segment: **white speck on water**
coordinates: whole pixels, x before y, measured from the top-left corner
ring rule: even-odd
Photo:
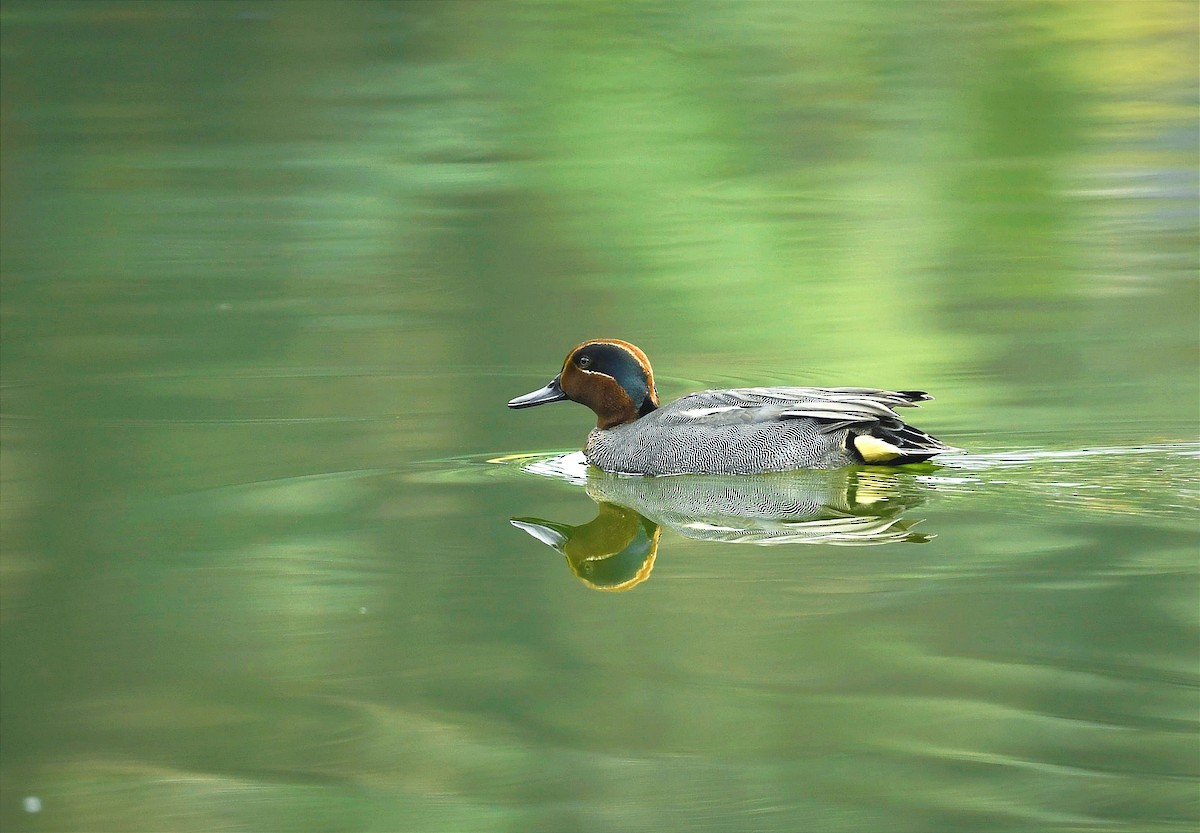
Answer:
[[[365,607],[360,607],[359,609],[359,613],[365,615],[367,612],[367,608]]]
[[[42,804],[41,799],[35,796],[26,796],[23,800],[23,809],[28,813],[38,813],[42,808]]]

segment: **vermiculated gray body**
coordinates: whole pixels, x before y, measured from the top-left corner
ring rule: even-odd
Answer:
[[[915,457],[921,460],[947,448],[933,438],[901,422],[892,407],[913,405],[929,396],[912,390],[900,392],[858,388],[809,388],[777,387],[705,391],[686,396],[629,423],[590,432],[584,451],[588,462],[606,471],[662,475],[689,473],[741,474],[810,468],[831,469],[864,462],[846,445],[854,436],[866,434],[894,439],[903,436]]]

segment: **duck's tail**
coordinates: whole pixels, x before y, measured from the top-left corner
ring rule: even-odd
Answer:
[[[923,462],[941,453],[962,451],[944,443],[927,433],[897,420],[862,425],[857,432],[854,427],[847,433],[847,448],[861,458],[863,463],[875,465],[899,465]]]

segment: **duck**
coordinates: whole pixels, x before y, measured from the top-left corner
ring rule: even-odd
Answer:
[[[510,400],[507,407],[518,410],[569,399],[589,407],[598,418],[582,450],[588,463],[610,473],[655,476],[690,474],[755,474],[806,469],[834,469],[852,465],[895,466],[924,462],[941,453],[961,451],[904,422],[894,410],[933,399],[926,391],[843,387],[757,387],[700,391],[686,395],[666,405],[660,405],[650,360],[640,348],[624,340],[603,338],[585,341],[569,351],[560,371],[546,386]]]

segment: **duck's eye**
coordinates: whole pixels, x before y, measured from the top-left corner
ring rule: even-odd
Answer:
[[[585,369],[589,367],[592,363],[591,357],[584,355],[577,358],[577,364],[581,369]]]

